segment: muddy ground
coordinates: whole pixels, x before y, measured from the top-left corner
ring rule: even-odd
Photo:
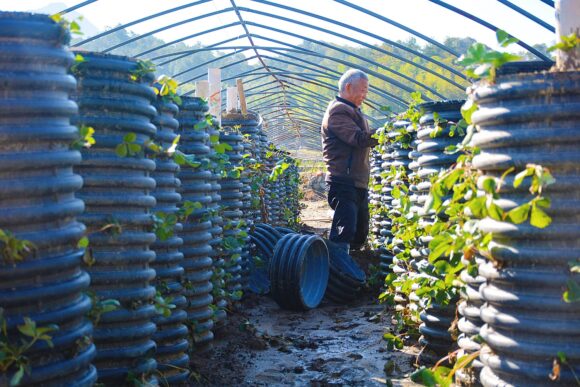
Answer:
[[[336,305],[325,302],[318,308],[307,312],[294,312],[282,310],[268,296],[250,296],[243,304],[241,310],[231,315],[229,325],[217,334],[213,348],[193,359],[198,385],[219,386],[329,386],[344,385],[367,386],[385,386],[388,380],[394,386],[415,386],[409,379],[418,350],[414,348],[407,348],[403,351],[387,351],[382,335],[390,324],[390,315],[382,306],[377,305],[370,294],[364,294],[358,302],[348,306]]]

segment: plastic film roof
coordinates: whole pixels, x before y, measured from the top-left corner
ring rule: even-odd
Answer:
[[[92,14],[110,13],[116,17],[115,27],[96,34],[84,36],[73,43],[74,47],[134,56],[154,62],[159,72],[173,76],[180,84],[180,91],[186,95],[194,93],[194,82],[207,78],[207,67],[222,68],[223,87],[235,84],[236,77],[243,79],[249,109],[259,112],[265,119],[266,131],[275,143],[291,151],[320,149],[320,123],[328,102],[337,92],[337,80],[347,68],[359,68],[369,75],[370,90],[363,111],[367,114],[371,126],[380,126],[385,120],[384,106],[396,111],[405,110],[413,91],[420,91],[425,101],[462,97],[469,82],[456,62],[463,47],[447,37],[473,37],[493,47],[496,29],[503,29],[519,40],[517,50],[524,52],[529,60],[551,60],[529,37],[541,36],[546,42],[554,32],[553,1],[549,0],[400,0],[297,0],[293,1],[257,0],[137,1],[130,14],[118,14],[116,7],[118,0],[87,0],[62,9],[61,13],[81,14],[90,21]],[[315,154],[306,152],[303,159]]]

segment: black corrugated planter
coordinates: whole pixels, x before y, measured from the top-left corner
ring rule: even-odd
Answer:
[[[259,138],[258,134],[262,119],[257,113],[249,112],[247,114],[237,113],[229,113],[222,115],[222,125],[226,131],[231,130],[227,128],[239,128],[239,130],[244,137],[242,144],[243,148],[242,154],[252,157],[256,154]],[[256,172],[253,172],[246,167],[241,173],[240,181],[243,183],[241,190],[242,194],[242,204],[241,209],[246,225],[240,229],[247,233],[252,228],[255,217],[254,210],[252,207],[252,201],[251,174]],[[241,283],[243,291],[249,290],[250,266],[250,248],[249,237],[247,237],[241,253],[242,264],[241,271]]]
[[[467,270],[463,270],[459,276],[464,285],[460,292],[460,302],[457,307],[458,314],[461,316],[457,324],[460,334],[457,341],[461,350],[458,355],[459,357],[473,353],[481,349],[480,344],[473,339],[480,333],[481,326],[483,325],[480,315],[480,309],[483,304],[483,300],[479,292],[479,287],[486,280],[478,275],[474,277],[470,275]],[[469,368],[458,370],[455,377],[464,385],[470,386],[479,385],[479,374],[483,365],[478,359],[474,360]],[[482,258],[477,258],[478,265],[484,262]],[[467,266],[470,262],[463,262]]]
[[[212,201],[212,173],[209,169],[210,143],[209,128],[195,126],[204,120],[209,108],[206,102],[200,98],[190,97],[182,97],[182,104],[178,116],[180,127],[178,132],[181,136],[180,143],[180,148],[184,153],[194,155],[197,161],[201,162],[200,166],[193,168],[186,166],[182,167],[178,176],[182,183],[181,188],[182,200],[201,204],[201,208],[194,211],[184,223],[182,235],[184,243],[182,249],[184,256],[184,270],[185,296],[188,302],[186,309],[192,337],[192,349],[200,350],[208,348],[214,336],[212,331],[214,326],[212,305],[213,299],[211,293],[213,289],[212,279],[213,273],[213,250],[210,244],[212,224],[209,218],[209,207]]]
[[[272,260],[269,266],[269,274],[271,285],[271,295],[281,308],[294,310],[306,310],[316,308],[322,300],[328,283],[329,273],[329,265],[328,248],[321,237],[314,235],[288,234],[279,240],[276,246]]]
[[[96,379],[96,371],[91,362],[95,355],[95,346],[91,343],[93,329],[91,323],[84,317],[91,307],[89,298],[83,293],[89,286],[89,275],[80,268],[83,252],[77,248],[77,242],[86,228],[74,218],[83,211],[83,202],[73,196],[82,185],[82,178],[73,172],[72,167],[81,161],[80,152],[68,149],[77,136],[77,129],[70,124],[70,118],[78,111],[75,103],[69,100],[69,94],[76,89],[75,79],[66,72],[73,62],[73,56],[63,47],[69,40],[68,32],[45,15],[0,12],[0,229],[13,234],[16,239],[31,241],[35,247],[20,260],[0,251],[0,305],[3,310],[7,337],[0,333],[0,338],[17,347],[22,346],[21,339],[29,340],[16,328],[24,323],[24,318],[30,318],[41,328],[55,323],[59,329],[50,333],[54,349],[41,340],[25,353],[31,373],[24,373],[21,384],[29,386],[46,385],[67,385],[92,386]],[[11,365],[0,377],[0,385],[8,385],[18,368]],[[6,245],[0,242],[3,251]]]
[[[209,243],[212,248],[213,269],[214,273],[212,279],[213,288],[212,293],[214,300],[214,304],[216,308],[214,312],[215,328],[217,329],[225,326],[227,318],[227,304],[225,288],[225,262],[224,255],[226,254],[222,246],[223,240],[223,224],[224,222],[221,211],[221,184],[222,163],[219,159],[221,155],[216,151],[215,146],[219,143],[219,131],[217,122],[214,120],[208,132],[211,138],[218,139],[217,141],[210,142],[210,167],[212,174],[210,181],[211,185],[211,192],[212,201],[210,207],[210,220],[212,224],[211,232],[212,238]]]
[[[151,247],[156,252],[156,260],[152,265],[157,274],[155,283],[157,292],[175,307],[167,317],[161,315],[153,318],[158,328],[153,338],[157,345],[156,357],[158,364],[158,369],[163,379],[170,385],[182,383],[189,377],[188,336],[188,329],[186,325],[187,315],[185,308],[187,301],[183,294],[184,290],[182,283],[184,273],[183,262],[183,254],[180,249],[184,242],[179,235],[182,230],[182,224],[178,221],[173,228],[173,235],[157,239]],[[177,216],[182,196],[177,192],[181,184],[177,176],[179,167],[168,154],[160,153],[155,157],[156,169],[151,175],[156,180],[156,187],[153,193],[157,203],[153,211],[166,217]],[[178,112],[178,105],[158,97],[155,103],[157,114],[153,121],[157,128],[155,142],[164,149],[168,149],[176,137],[175,131],[179,129],[179,123],[175,118]]]
[[[432,222],[434,214],[425,214],[422,208],[428,196],[431,185],[429,179],[440,171],[449,168],[455,161],[458,156],[445,154],[445,147],[460,143],[464,133],[457,132],[452,135],[450,131],[452,123],[456,123],[462,118],[460,109],[465,101],[450,100],[425,103],[420,106],[423,112],[417,134],[417,154],[412,153],[409,157],[417,157],[415,174],[423,181],[412,188],[416,195],[417,210],[427,224]],[[423,322],[419,329],[422,335],[420,343],[426,346],[425,358],[429,360],[429,351],[433,352],[439,357],[445,356],[455,348],[456,344],[455,339],[448,330],[455,317],[456,299],[450,301],[449,306],[434,305],[425,310],[420,316]],[[427,236],[418,240],[414,253],[416,264],[420,266],[420,261],[426,261],[429,254],[428,245],[433,236]],[[435,117],[435,113],[438,113],[440,119],[448,121],[440,124],[441,130],[437,133]]]
[[[328,284],[325,295],[326,298],[337,303],[347,303],[356,300],[359,296],[366,282],[366,275],[353,259],[342,249],[332,241],[325,241],[329,252],[329,277]]]
[[[243,205],[243,195],[242,191],[243,185],[239,178],[229,174],[227,177],[222,178],[221,187],[222,206],[224,223],[224,241],[230,238],[239,239],[238,234],[240,229],[240,223],[243,218],[243,213],[241,209]],[[236,303],[241,299],[242,285],[242,266],[243,262],[242,258],[243,246],[231,247],[225,246],[226,254],[226,261],[225,265],[226,277],[225,281],[227,296],[230,303]],[[226,173],[231,170],[240,165],[242,158],[243,145],[242,147],[243,136],[235,132],[226,132],[222,131],[220,134],[220,142],[228,144],[231,148],[225,152],[229,159],[229,163],[226,169]]]
[[[472,142],[483,151],[474,160],[474,166],[489,176],[499,176],[512,166],[521,172],[529,162],[549,168],[557,182],[545,190],[544,195],[550,197],[552,205],[546,212],[552,217],[552,223],[545,229],[534,228],[528,222],[517,225],[485,219],[479,224],[482,229],[493,234],[490,250],[499,267],[488,264],[480,266],[480,274],[488,281],[479,289],[485,303],[481,310],[481,318],[485,323],[480,332],[485,341],[480,358],[484,364],[480,379],[485,386],[514,385],[536,386],[559,385],[573,386],[577,380],[567,365],[561,365],[558,381],[548,379],[559,352],[563,352],[578,377],[580,357],[580,303],[566,303],[562,297],[568,281],[580,282],[580,274],[570,272],[569,262],[576,261],[580,255],[580,151],[580,131],[577,126],[580,119],[580,72],[505,75],[498,78],[496,85],[476,87],[472,97],[480,108],[472,117],[478,129]],[[527,179],[517,190],[512,188],[513,176],[502,187],[502,206],[507,209],[529,199]]]
[[[259,257],[260,261],[252,259],[250,263],[250,268],[249,289],[253,292],[259,294],[265,294],[269,292],[270,288],[270,281],[268,275],[268,268],[272,259],[277,242],[282,238],[282,234],[278,230],[267,224],[256,224],[254,231],[249,235],[257,251],[253,256]],[[289,233],[294,233],[291,229]]]
[[[157,112],[151,104],[156,96],[149,84],[153,78],[152,73],[139,80],[132,80],[131,75],[139,67],[135,60],[121,56],[83,52],[84,61],[77,66],[78,89],[75,97],[79,106],[78,124],[94,127],[96,144],[83,151],[83,161],[77,169],[84,179],[84,185],[78,196],[85,201],[86,209],[82,217],[90,232],[90,248],[93,262],[86,261],[86,267],[91,276],[91,289],[101,299],[117,299],[121,304],[121,308],[102,315],[94,335],[97,352],[96,364],[100,381],[107,384],[122,384],[129,378],[156,380],[152,375],[158,365],[153,357],[156,347],[152,337],[156,329],[153,319],[156,313],[152,302],[155,292],[152,282],[156,272],[150,265],[156,254],[148,248],[155,240],[155,234],[151,232],[152,222],[150,209],[156,204],[151,192],[155,187],[155,181],[150,175],[155,168],[155,162],[140,155],[121,157],[114,151],[128,133],[136,134],[136,143],[141,145],[155,136],[156,128],[151,122]]]

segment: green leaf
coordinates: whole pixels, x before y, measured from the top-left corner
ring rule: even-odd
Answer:
[[[437,387],[437,382],[434,373],[429,368],[421,367],[420,369],[412,373],[410,378],[413,382],[420,383],[425,386],[430,387]]]
[[[87,248],[89,245],[89,241],[88,237],[84,236],[77,242],[77,248]]]
[[[22,379],[23,378],[25,369],[23,365],[20,365],[18,368],[17,372],[14,374],[10,381],[10,387],[19,386]]]
[[[472,120],[472,116],[474,112],[478,110],[478,106],[473,100],[469,99],[462,105],[461,109],[461,113],[463,118],[468,125],[472,125],[473,124]]]
[[[495,179],[491,177],[485,177],[482,184],[482,187],[485,192],[489,194],[494,194],[496,191],[497,186],[496,185]]]
[[[123,138],[124,142],[129,142],[127,143],[135,142],[137,138],[136,134],[131,132],[131,133],[126,134]]]
[[[128,150],[126,144],[122,143],[123,144],[118,144],[115,149],[115,153],[120,157],[126,157],[127,155]]]
[[[546,214],[543,210],[534,203],[531,210],[530,223],[535,227],[540,228],[544,228],[551,224],[552,220],[550,216]]]
[[[558,351],[557,354],[559,360],[562,364],[566,364],[567,362],[567,358],[564,352],[560,351]]]
[[[504,220],[503,219],[504,211],[497,205],[491,197],[488,197],[486,201],[486,207],[488,214],[491,218],[500,221]]]
[[[560,36],[560,42],[548,48],[547,51],[550,52],[557,50],[560,50],[566,52],[570,51],[576,48],[580,43],[580,38],[576,35],[576,31],[571,34],[566,36]]]
[[[526,168],[526,169],[517,174],[515,178],[514,179],[514,188],[518,188],[522,183],[526,177],[531,176],[534,174],[534,168]]]
[[[507,213],[507,219],[511,222],[515,224],[520,224],[524,222],[528,219],[531,205],[528,203],[526,203],[514,208]]]
[[[571,279],[567,281],[567,290],[563,293],[563,298],[565,302],[570,303],[580,302],[580,285],[576,280],[572,279]]]
[[[430,251],[429,256],[429,262],[433,262],[443,255],[453,244],[453,239],[446,234],[442,234],[435,237],[429,244]]]
[[[17,328],[23,335],[30,337],[34,337],[36,333],[36,323],[28,317],[24,317],[25,324],[22,325],[18,325]]]
[[[500,29],[499,28],[496,32],[497,41],[501,46],[502,47],[506,47],[510,45],[510,44],[517,43],[519,39],[512,37],[506,32]]]

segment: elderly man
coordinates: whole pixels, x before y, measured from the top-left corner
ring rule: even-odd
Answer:
[[[369,229],[368,186],[369,178],[369,149],[377,144],[377,140],[372,137],[373,132],[369,129],[368,124],[360,108],[367,95],[368,89],[368,76],[360,70],[351,69],[344,73],[338,82],[339,94],[329,105],[324,116],[321,128],[323,151],[323,157],[327,167],[326,181],[329,186],[328,202],[334,213],[329,239],[337,244],[348,253],[350,248],[358,249],[365,243]]]

